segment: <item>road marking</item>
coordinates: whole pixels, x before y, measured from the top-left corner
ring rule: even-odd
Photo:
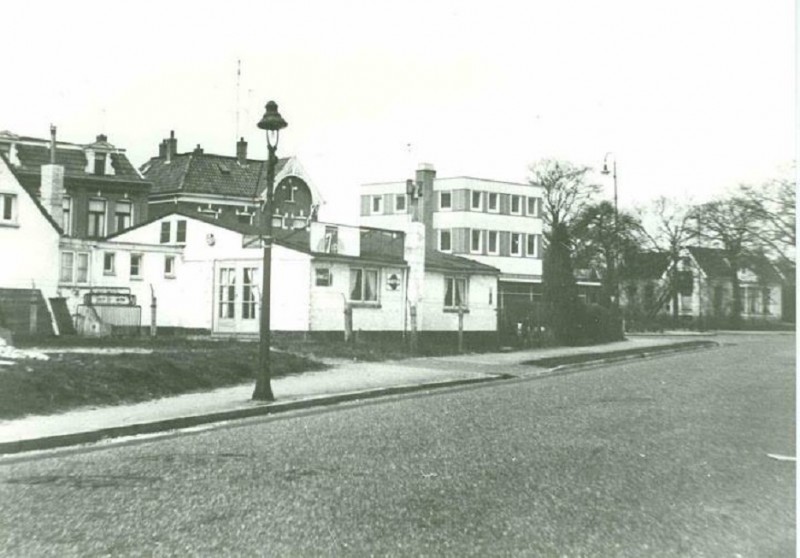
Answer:
[[[796,462],[798,459],[794,456],[787,456],[776,454],[767,454],[768,457],[781,461],[787,461]]]

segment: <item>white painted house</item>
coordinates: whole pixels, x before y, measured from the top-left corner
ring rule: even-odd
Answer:
[[[420,331],[455,331],[458,327],[458,312],[461,307],[465,331],[495,332],[496,326],[497,269],[455,256],[425,250],[424,243],[407,243],[403,232],[313,222],[307,230],[278,230],[273,248],[271,328],[275,331],[318,332],[342,332],[345,328],[345,310],[352,310],[353,331],[378,332],[401,332],[409,330],[409,286],[412,276],[422,277],[423,284],[413,286],[420,301],[417,324]],[[109,238],[114,243],[151,246],[155,244],[180,248],[173,289],[162,282],[154,287],[159,302],[158,326],[205,330],[222,334],[256,334],[259,326],[262,253],[258,228],[247,224],[219,223],[212,218],[176,211]],[[166,297],[159,293],[160,288],[171,294]],[[423,272],[414,274],[414,265]]]

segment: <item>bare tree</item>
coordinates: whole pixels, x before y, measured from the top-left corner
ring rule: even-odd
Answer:
[[[547,238],[558,225],[564,225],[569,229],[573,221],[593,199],[600,189],[599,185],[586,183],[586,177],[590,167],[575,165],[569,162],[550,159],[542,159],[529,166],[531,183],[542,187],[544,191],[543,200],[543,219],[547,229],[544,234]]]
[[[661,196],[653,201],[647,212],[646,224],[641,230],[644,237],[654,250],[669,254],[668,280],[668,287],[673,317],[677,319],[678,311],[678,266],[681,249],[698,236],[694,220],[696,207],[688,203],[684,203],[672,198]]]
[[[796,187],[793,181],[786,178],[780,178],[768,182],[758,187],[746,186],[741,187],[741,195],[752,207],[758,218],[755,231],[757,238],[763,245],[764,251],[792,262],[795,260],[796,242]]]
[[[738,273],[743,267],[746,256],[759,246],[758,226],[760,217],[758,211],[748,198],[743,196],[740,188],[733,196],[703,204],[697,207],[694,213],[692,229],[695,236],[711,246],[722,249],[730,265],[733,290],[733,302],[732,317],[735,322],[740,321],[742,309]]]

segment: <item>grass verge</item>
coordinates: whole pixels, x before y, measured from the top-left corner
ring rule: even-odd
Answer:
[[[176,346],[153,347],[153,352],[148,354],[109,354],[53,353],[48,360],[19,360],[10,365],[0,366],[0,418],[6,419],[32,414],[48,414],[81,406],[97,406],[136,402],[197,391],[207,390],[254,381],[258,360],[258,343],[181,343]],[[324,369],[325,365],[305,357],[286,353],[273,353],[272,362],[273,378],[306,371]]]
[[[523,362],[523,364],[544,368],[554,368],[558,366],[573,364],[578,364],[605,359],[614,359],[632,356],[657,354],[661,352],[671,352],[678,349],[685,350],[695,348],[704,348],[718,345],[715,341],[693,340],[666,345],[604,352],[589,352],[530,360]]]

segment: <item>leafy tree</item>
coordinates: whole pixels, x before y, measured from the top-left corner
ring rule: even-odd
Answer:
[[[738,273],[742,269],[746,256],[759,246],[760,239],[758,232],[760,217],[757,209],[740,189],[730,197],[709,202],[698,206],[693,214],[692,235],[713,247],[722,249],[731,269],[731,278],[733,289],[733,301],[732,318],[735,325],[740,321],[742,312],[740,287]]]
[[[574,221],[572,227],[575,261],[581,266],[604,269],[604,300],[618,302],[618,268],[623,254],[639,249],[642,226],[638,218],[627,212],[616,212],[613,204],[607,201],[603,201],[585,207]]]

